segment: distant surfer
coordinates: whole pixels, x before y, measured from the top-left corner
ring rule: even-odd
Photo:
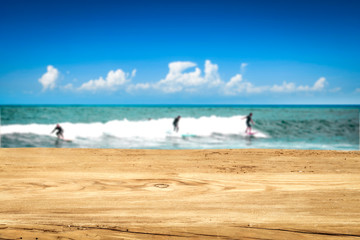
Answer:
[[[62,127],[58,124],[56,126],[51,133],[54,133],[52,132],[57,131],[56,134],[59,140],[60,139],[64,139],[63,133],[64,131]]]
[[[251,124],[255,124],[253,120],[252,119],[252,115],[254,114],[250,113],[249,115],[243,118],[244,119],[246,119],[246,123],[247,127],[245,131],[245,133],[247,133],[251,134],[252,126]]]
[[[178,126],[180,118],[181,118],[181,116],[177,116],[174,120],[173,122],[174,130],[174,131],[178,132],[179,128]]]

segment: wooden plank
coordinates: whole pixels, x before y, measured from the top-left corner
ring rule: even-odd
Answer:
[[[360,152],[289,150],[126,150],[103,149],[0,149],[0,239],[185,239],[360,239]]]

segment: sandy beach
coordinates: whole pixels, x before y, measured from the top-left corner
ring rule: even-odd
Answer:
[[[0,149],[0,239],[265,239],[360,239],[360,151],[263,150],[256,149],[230,150],[142,150],[30,148],[28,149]]]

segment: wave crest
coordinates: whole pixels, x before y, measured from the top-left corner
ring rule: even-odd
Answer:
[[[114,120],[103,123],[99,122],[87,123],[72,123],[68,122],[58,123],[63,127],[65,137],[70,139],[81,138],[97,138],[105,135],[120,138],[133,138],[156,139],[170,137],[195,136],[200,137],[210,137],[214,135],[234,135],[245,136],[246,123],[242,116],[224,117],[210,116],[212,117],[188,118],[181,118],[179,125],[179,132],[174,132],[172,124],[173,119],[169,118],[165,118],[142,121],[130,121],[126,119],[120,120]],[[53,129],[55,125],[45,124],[14,124],[10,125],[2,126],[1,130],[2,134],[23,133],[28,133],[40,135],[49,135]],[[256,137],[267,138],[267,134],[254,129],[257,132]]]

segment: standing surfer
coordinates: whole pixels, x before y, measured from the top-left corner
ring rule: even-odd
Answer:
[[[52,132],[57,131],[56,134],[59,140],[60,139],[64,139],[63,133],[64,131],[62,127],[58,124],[56,126],[51,133],[54,133]]]
[[[179,129],[178,124],[181,117],[182,116],[179,116],[175,118],[173,122],[174,130],[174,131],[178,132]]]
[[[252,127],[251,123],[254,124],[255,124],[253,120],[252,119],[252,115],[254,114],[250,113],[249,115],[243,118],[244,119],[246,119],[246,123],[247,127],[245,131],[245,133],[251,134],[251,128],[252,130],[251,126]]]

